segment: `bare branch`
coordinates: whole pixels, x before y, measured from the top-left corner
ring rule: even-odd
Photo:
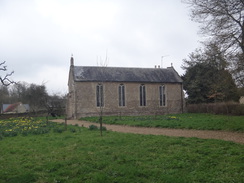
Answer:
[[[225,37],[235,30],[235,34],[233,34],[223,41],[222,42],[223,46],[229,45],[227,46],[233,47],[243,45],[244,29],[244,16],[243,18],[244,10],[244,6],[243,1],[239,0],[208,0],[210,1],[202,0],[187,0],[182,1],[190,5],[192,9],[191,10],[191,14],[192,20],[201,23],[201,33],[204,35],[209,35],[212,39],[216,39],[221,37]],[[244,48],[241,47],[242,53],[244,53]]]
[[[13,75],[14,73],[14,71],[13,71],[10,73],[5,74],[5,75],[4,77],[0,76],[0,83],[5,86],[8,86],[15,83],[15,82],[10,79],[9,77]],[[7,66],[5,65],[6,61],[5,61],[1,63],[0,64],[0,71],[7,71]]]
[[[0,70],[6,71],[7,70],[5,65],[4,65],[6,61],[5,61],[1,63],[0,64]],[[1,69],[1,67],[2,67],[2,68]]]
[[[193,21],[200,23],[200,34],[204,35],[209,37],[207,41],[213,41],[218,44],[219,47],[226,52],[225,54],[232,59],[228,60],[230,65],[238,65],[238,62],[244,64],[244,60],[242,55],[244,55],[244,0],[181,0],[186,4],[190,5],[191,11],[191,17]],[[235,69],[234,73],[235,77],[243,75],[243,67],[238,68],[240,69]],[[236,68],[232,66],[233,69]],[[243,79],[244,84],[244,76]]]

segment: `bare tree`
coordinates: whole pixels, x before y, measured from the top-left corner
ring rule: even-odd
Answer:
[[[242,80],[238,79],[243,82],[244,76],[243,77],[244,61],[243,57],[244,53],[244,0],[207,0],[209,1],[203,0],[182,0],[191,6],[191,16],[192,20],[201,23],[200,33],[204,35],[210,36],[210,41],[214,40],[214,42],[218,43],[222,50],[226,53],[231,56],[229,61],[232,65],[232,69],[237,76],[243,75]],[[235,59],[232,58],[235,57]]]
[[[29,84],[25,82],[19,82],[17,83],[16,83],[9,88],[10,101],[13,102],[17,102],[21,101],[22,103],[26,103],[30,105],[31,106],[31,110],[32,112],[36,112],[41,110],[45,110],[48,97],[49,96],[47,92],[46,87],[44,84],[40,85],[34,84],[35,83]]]
[[[45,110],[46,105],[47,101],[48,95],[46,88],[47,87],[43,84],[41,85],[33,84],[34,83],[30,84],[26,92],[26,95],[29,101],[29,104],[33,107],[31,107],[33,111],[34,112],[42,110]]]
[[[195,21],[201,23],[201,33],[214,37],[218,43],[227,49],[233,48],[230,51],[235,51],[241,49],[244,54],[244,0],[208,0],[210,1],[202,0],[184,0],[182,1],[192,6],[191,13],[191,18]]]
[[[100,130],[100,134],[102,137],[103,123],[103,118],[104,102],[104,81],[101,81],[97,87],[96,93],[97,97],[97,106],[99,106],[99,118]],[[106,55],[104,61],[100,56],[100,61],[101,73],[104,74],[104,70],[108,63],[109,59],[107,54],[107,50],[106,52]],[[97,62],[98,64],[98,61]]]
[[[46,101],[45,106],[47,110],[48,114],[49,116],[49,114],[54,117],[63,115],[65,110],[65,97],[66,99],[65,95],[62,96],[58,94],[54,94],[52,95],[48,95]]]
[[[9,78],[12,74],[13,76],[14,71],[13,71],[10,73],[4,74],[6,75],[2,77],[1,75],[0,77],[0,81],[2,85],[7,86],[12,85],[10,84],[16,83]],[[5,61],[1,63],[0,64],[0,71],[5,71],[3,72],[7,71],[7,66],[5,65],[6,61]]]
[[[21,101],[23,103],[29,103],[29,100],[27,96],[27,91],[29,87],[29,84],[25,82],[18,82],[14,84],[9,88],[10,97],[11,99],[11,103],[13,102],[17,102]]]

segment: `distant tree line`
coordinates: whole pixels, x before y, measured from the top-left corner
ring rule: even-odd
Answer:
[[[34,84],[29,84],[25,82],[20,82],[9,85],[11,86],[0,85],[0,104],[11,104],[15,103],[20,102],[24,104],[29,104],[30,108],[30,112],[46,111],[47,112],[52,115],[63,115],[60,113],[64,113],[65,107],[65,96],[61,96],[56,94],[50,95],[48,93],[44,84],[40,85]]]
[[[14,71],[13,71],[9,73],[7,72],[7,68],[6,61],[0,62],[0,105],[5,104],[11,104],[15,103],[20,102],[24,104],[29,104],[30,108],[30,112],[34,112],[44,111],[52,115],[63,115],[65,112],[65,96],[57,95],[58,94],[49,95],[44,84],[40,85],[34,84],[29,84],[25,82],[17,82],[13,81],[10,77],[13,75]]]

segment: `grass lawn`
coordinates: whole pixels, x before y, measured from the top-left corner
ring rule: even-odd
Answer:
[[[37,125],[37,129],[49,129],[42,133],[34,133],[30,130],[23,134],[20,129],[16,136],[2,136],[0,143],[0,183],[33,183],[66,182],[79,183],[84,182],[97,183],[116,182],[121,183],[126,182],[133,183],[137,182],[144,183],[159,182],[157,183],[211,182],[215,183],[222,182],[244,182],[244,160],[243,156],[244,152],[244,145],[218,140],[206,140],[194,138],[185,138],[145,135],[117,133],[118,132],[105,131],[102,138],[98,130],[91,130],[76,126],[69,126],[64,132],[64,125],[59,124],[50,123],[46,125]]]
[[[234,116],[220,115],[208,114],[185,113],[181,114],[168,115],[158,116],[140,116],[136,117],[130,116],[104,116],[102,121],[106,124],[128,125],[133,126],[149,127],[170,128],[192,129],[209,130],[216,130],[233,131],[244,132],[244,116]],[[87,117],[85,118],[81,118],[81,120],[91,121],[94,122],[98,122],[98,117]]]

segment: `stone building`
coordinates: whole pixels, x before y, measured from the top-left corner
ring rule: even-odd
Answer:
[[[182,80],[173,67],[164,68],[137,68],[115,67],[102,67],[80,66],[74,66],[74,60],[71,56],[68,84],[68,91],[66,112],[68,118],[79,119],[77,118],[88,116],[99,116],[102,111],[102,115],[154,115],[165,114],[182,113],[183,111],[184,104]]]

